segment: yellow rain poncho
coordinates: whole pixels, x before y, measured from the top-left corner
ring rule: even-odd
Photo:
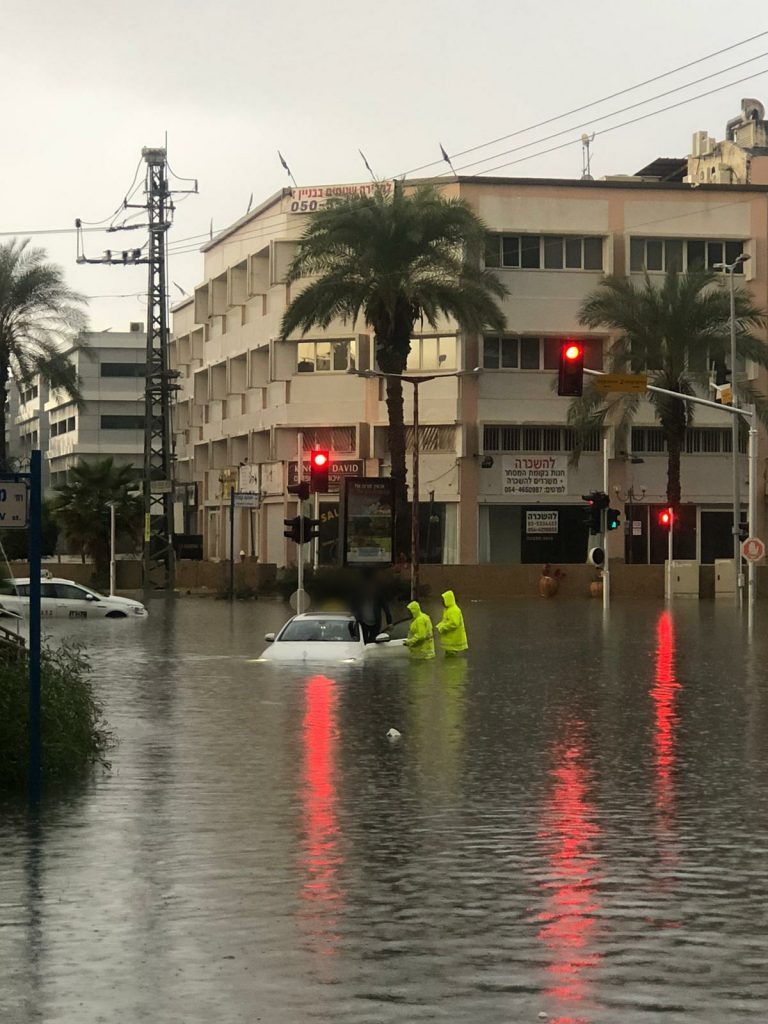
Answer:
[[[433,635],[433,625],[429,616],[422,611],[418,602],[412,601],[407,606],[413,618],[405,644],[409,649],[412,658],[423,660],[435,658],[435,651]]]
[[[436,625],[443,649],[448,654],[454,654],[468,650],[468,644],[462,612],[456,603],[453,591],[448,590],[442,594],[445,608],[441,621]]]

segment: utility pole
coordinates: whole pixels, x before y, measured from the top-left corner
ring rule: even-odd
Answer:
[[[131,188],[105,230],[111,232],[144,228],[148,229],[148,239],[144,246],[120,251],[106,250],[102,258],[87,258],[84,252],[82,222],[76,219],[78,234],[77,263],[127,265],[147,264],[148,271],[145,389],[145,427],[143,472],[144,528],[143,584],[146,595],[153,589],[172,591],[174,583],[173,518],[173,438],[171,416],[171,396],[178,386],[172,382],[180,375],[168,367],[167,237],[174,213],[173,195],[198,191],[196,179],[191,189],[170,189],[166,148],[143,147],[141,156],[146,166],[144,185],[145,201],[141,203],[130,201],[139,188],[137,171]],[[119,212],[130,208],[147,212],[147,224],[115,223]]]

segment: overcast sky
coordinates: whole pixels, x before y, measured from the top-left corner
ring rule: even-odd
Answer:
[[[116,208],[131,181],[143,145],[161,145],[168,131],[170,164],[177,173],[199,178],[200,194],[181,203],[170,241],[224,227],[245,212],[252,192],[255,205],[288,182],[275,152],[282,150],[299,184],[367,180],[357,148],[361,148],[378,176],[397,174],[438,158],[440,141],[451,154],[506,135],[674,68],[768,29],[764,2],[707,0],[409,0],[276,3],[272,0],[132,0],[24,0],[5,11],[0,49],[3,73],[3,139],[0,148],[0,232],[71,227],[76,216],[97,221]],[[595,138],[592,174],[632,173],[657,156],[687,155],[693,130],[705,129],[718,138],[746,95],[768,100],[768,39],[766,35],[713,60],[572,117],[473,154],[478,159],[573,126],[573,133],[505,157],[509,161],[573,138],[577,144],[518,163],[496,173],[518,176],[581,176],[580,123],[764,53],[764,58],[626,114],[593,123],[595,131],[761,71],[762,75],[631,126]],[[65,266],[70,283],[90,297],[91,328],[127,329],[129,320],[145,320],[146,269],[75,265],[75,235],[43,235],[33,239]],[[170,278],[189,291],[202,276],[202,255],[190,253],[172,258]],[[90,254],[140,241],[137,234],[87,236]],[[478,166],[493,168],[502,158]]]

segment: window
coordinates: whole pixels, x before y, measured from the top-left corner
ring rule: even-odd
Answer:
[[[485,425],[483,429],[483,452],[539,451],[544,452],[572,452],[576,446],[576,436],[571,428],[555,426]],[[586,452],[599,452],[601,443],[600,432],[596,431],[584,440],[580,450]]]
[[[297,346],[297,372],[301,373],[324,372],[346,372],[350,369],[356,369],[356,340],[331,340],[299,342]]]
[[[548,337],[486,336],[483,340],[483,369],[558,370],[560,348],[564,341],[564,337]],[[585,365],[589,369],[603,370],[602,339],[588,338],[579,340],[584,347]]]
[[[39,393],[38,385],[34,385],[30,385],[26,387],[20,387],[19,390],[20,400],[23,405],[38,397]]]
[[[354,427],[330,427],[328,428],[305,428],[303,432],[303,442],[306,450],[319,449],[327,450],[335,454],[342,453],[353,453],[356,449],[356,431]]]
[[[603,267],[603,238],[599,236],[523,235],[488,235],[486,239],[485,263],[487,267],[557,270],[586,270],[601,271]]]
[[[51,437],[55,437],[74,431],[76,428],[76,417],[72,416],[50,424],[50,433]]]
[[[685,454],[730,454],[732,450],[731,428],[693,427],[687,430],[683,450]],[[666,454],[667,448],[662,428],[658,427],[632,427],[632,452],[639,454]],[[739,444],[739,451],[745,455],[747,448],[747,439],[741,438]]]
[[[75,585],[69,584],[56,583],[47,585],[54,591],[53,596],[59,599],[70,600],[78,600],[83,601],[87,600],[89,595],[86,591]]]
[[[410,350],[406,365],[407,371],[432,370],[455,370],[457,366],[457,339],[455,335],[433,336],[415,337],[411,339]]]
[[[455,428],[451,426],[444,426],[424,425],[420,424],[419,431],[419,446],[421,452],[455,452]],[[413,450],[414,432],[412,425],[405,428],[406,450]]]
[[[102,415],[100,419],[101,429],[108,430],[143,430],[145,425],[145,419],[143,415]]]
[[[715,264],[721,262],[732,263],[744,250],[746,242],[740,241],[634,238],[630,238],[630,271],[635,272],[664,272],[672,270],[680,272],[705,267],[712,270]],[[734,273],[742,274],[744,268],[739,264]]]
[[[102,362],[100,365],[100,373],[101,377],[117,378],[145,378],[145,365],[141,363],[122,363]]]

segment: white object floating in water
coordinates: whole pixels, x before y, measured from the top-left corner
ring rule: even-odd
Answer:
[[[538,1013],[538,1018],[543,1020],[547,1020],[549,1019],[549,1015],[545,1012],[544,1013],[543,1011]]]
[[[395,741],[401,738],[401,734],[398,730],[394,728],[390,728],[386,735],[391,741]]]

